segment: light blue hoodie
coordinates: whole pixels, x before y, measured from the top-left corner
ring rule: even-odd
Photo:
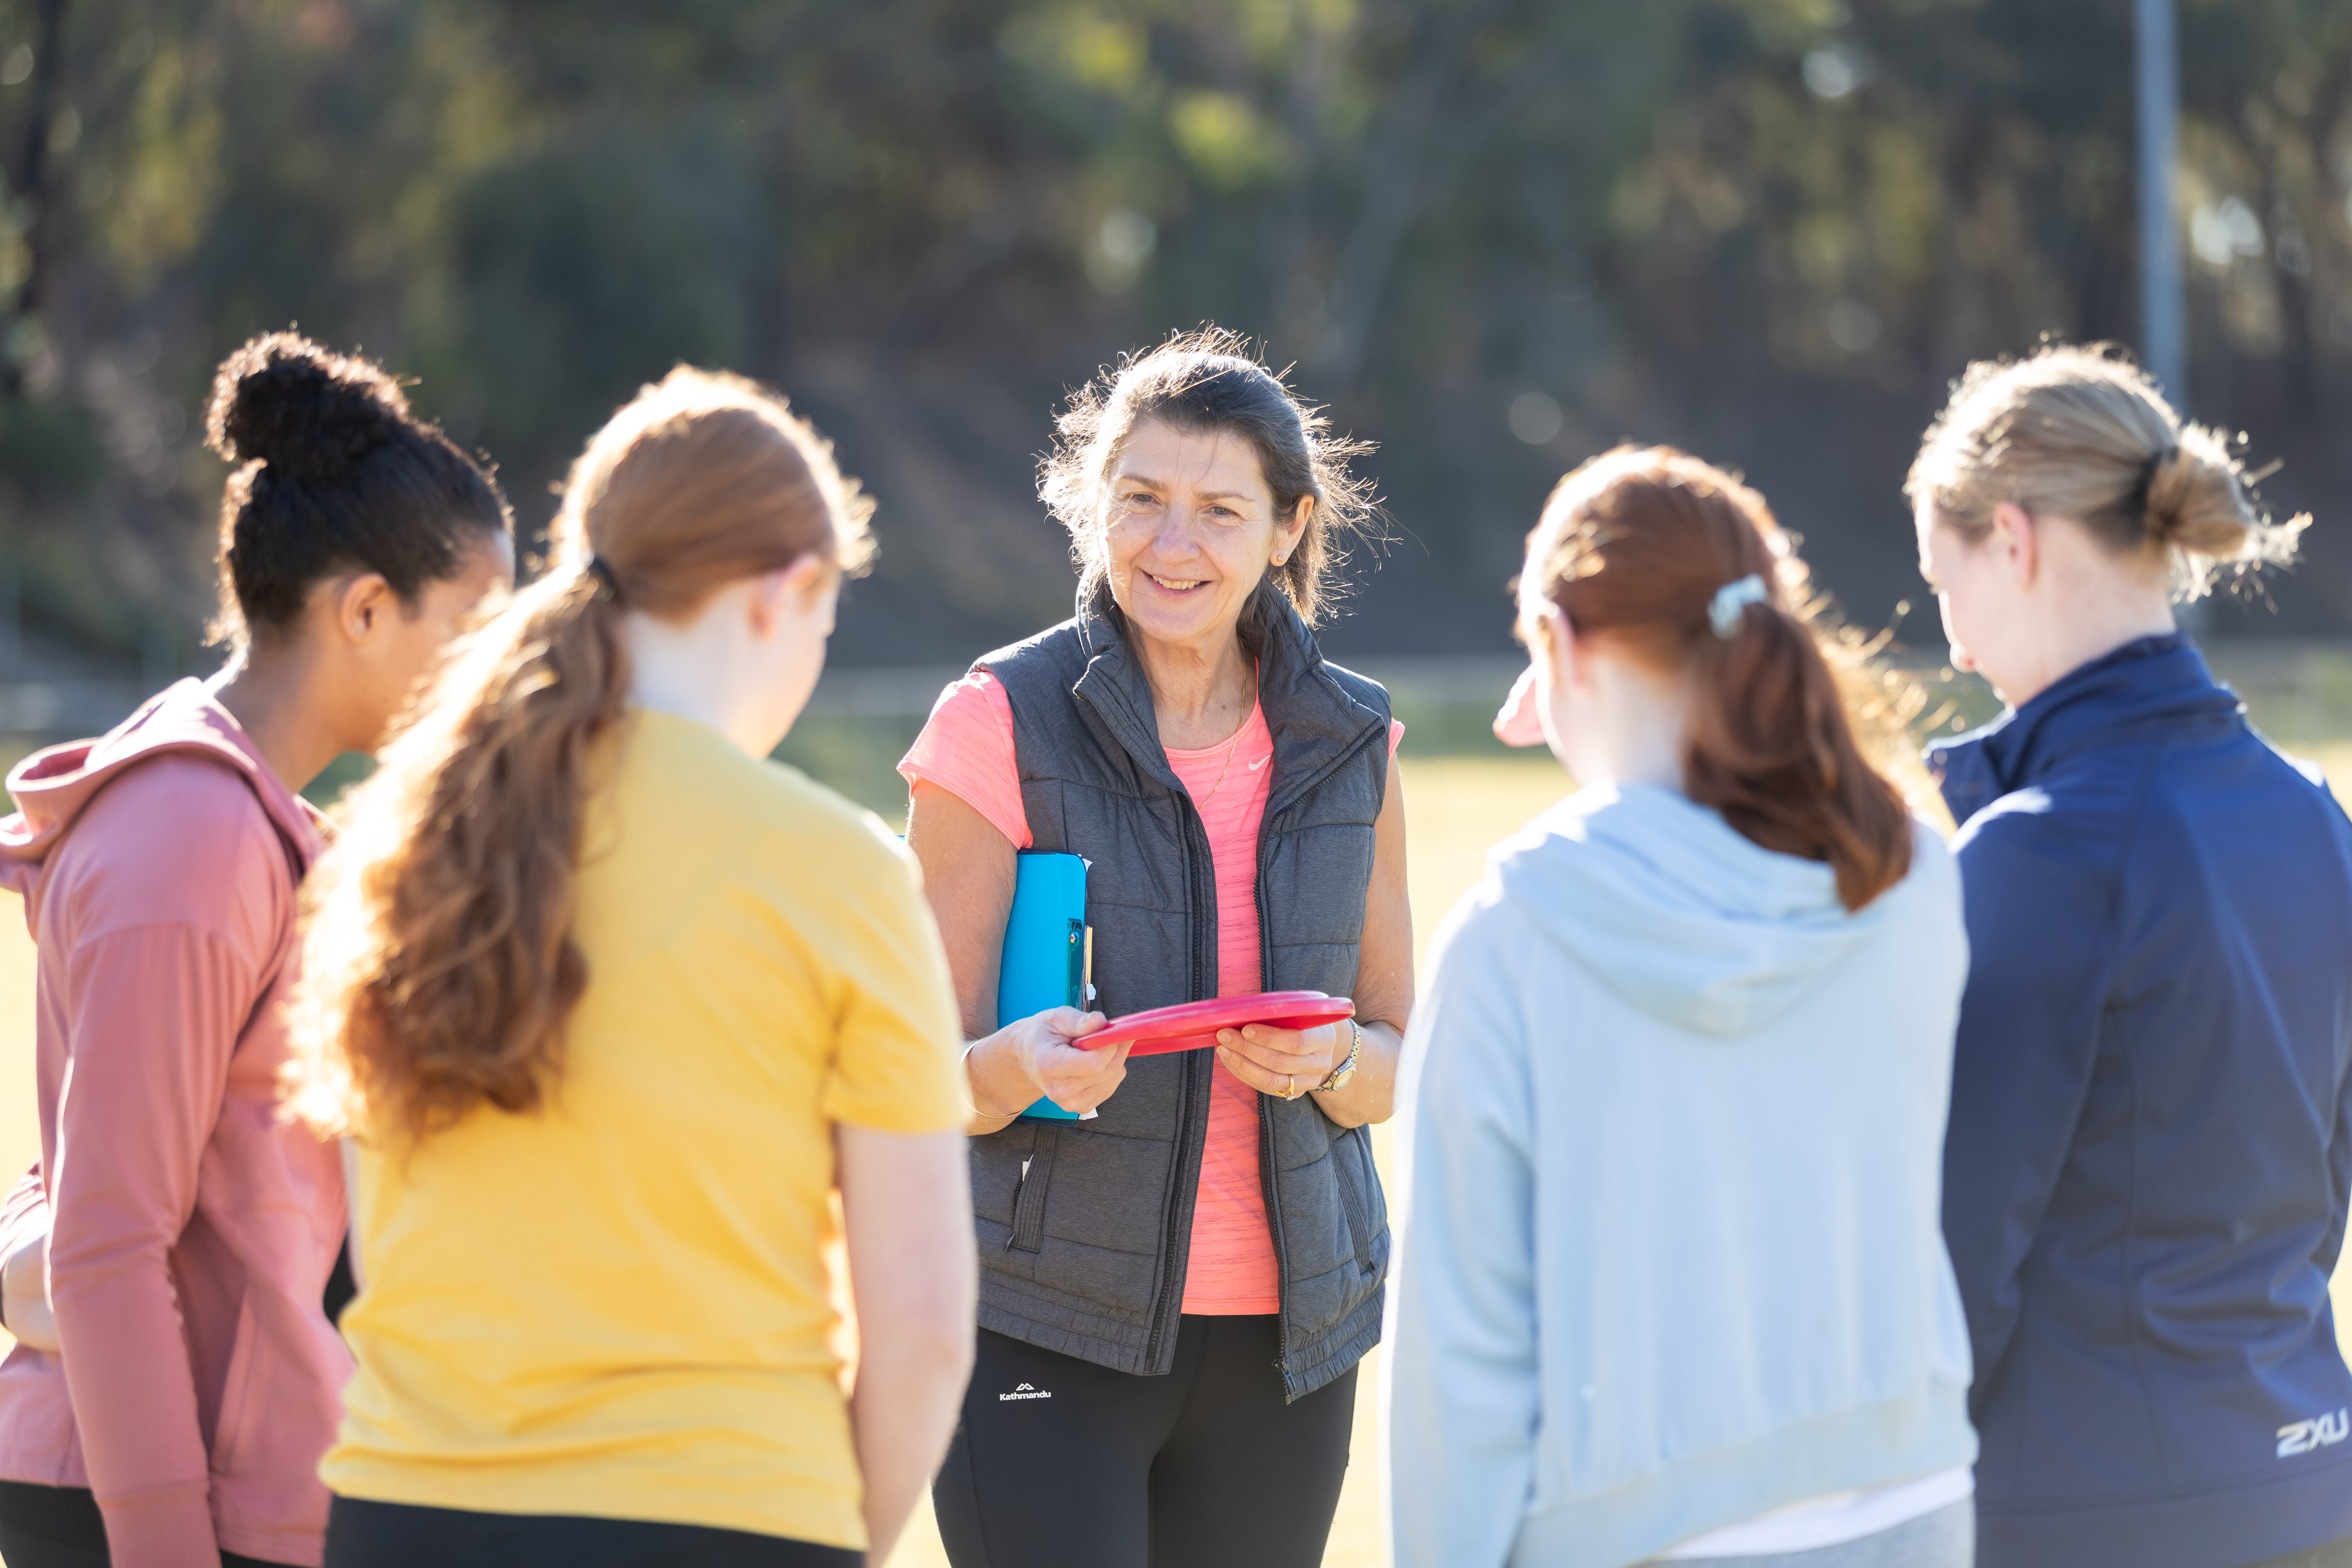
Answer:
[[[1397,1568],[1620,1568],[1714,1529],[1808,1497],[1911,1478],[1973,1461],[1968,1333],[1939,1227],[1939,1177],[1957,1009],[1968,963],[1958,876],[1938,838],[1920,827],[1910,874],[1855,915],[1843,910],[1827,865],[1763,850],[1678,793],[1629,786],[1578,793],[1507,841],[1438,934],[1402,1065],[1399,1263],[1391,1283],[1383,1451]]]

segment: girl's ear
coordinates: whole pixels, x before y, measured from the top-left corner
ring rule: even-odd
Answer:
[[[2032,586],[2039,571],[2039,523],[2032,514],[2014,503],[2002,503],[1996,507],[1987,544],[1998,549],[2014,586],[2021,591]]]
[[[1557,685],[1563,689],[1580,689],[1580,683],[1589,678],[1589,662],[1583,643],[1565,612],[1557,604],[1545,600],[1532,612],[1532,628],[1538,643],[1538,657],[1549,659]]]
[[[354,644],[364,643],[386,615],[399,605],[398,598],[383,574],[372,571],[361,571],[337,584],[330,580],[316,591],[331,599],[333,624]]]
[[[755,631],[762,636],[770,635],[792,609],[804,605],[822,586],[827,565],[814,549],[800,556],[788,566],[761,575],[757,580],[750,603]]]

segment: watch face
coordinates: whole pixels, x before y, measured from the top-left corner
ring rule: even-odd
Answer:
[[[1319,1088],[1324,1092],[1335,1092],[1344,1089],[1355,1074],[1358,1067],[1362,1036],[1360,1027],[1350,1022],[1350,1049]]]

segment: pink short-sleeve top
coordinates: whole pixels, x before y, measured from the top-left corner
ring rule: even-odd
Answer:
[[[1219,1063],[1214,1069],[1207,1137],[1192,1221],[1182,1312],[1207,1315],[1267,1314],[1280,1311],[1277,1273],[1261,1180],[1256,1093]],[[1209,748],[1167,750],[1170,765],[1192,799],[1211,846],[1217,904],[1220,998],[1263,990],[1255,884],[1257,841],[1272,778],[1273,742],[1262,709],[1255,706],[1246,722],[1229,739]],[[898,770],[910,783],[929,782],[957,796],[997,828],[1018,851],[1033,846],[1019,785],[1012,710],[1003,688],[986,671],[975,670],[945,689]],[[1391,722],[1391,757],[1403,735],[1403,725]]]

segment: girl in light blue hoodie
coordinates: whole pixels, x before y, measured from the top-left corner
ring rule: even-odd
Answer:
[[[1394,1556],[1399,1568],[1611,1568],[1666,1559],[1790,1568],[1969,1568],[1973,1552],[1969,1338],[1939,1226],[1940,1155],[1966,945],[1949,856],[1864,757],[1813,630],[1803,569],[1757,494],[1685,454],[1620,449],[1564,479],[1528,542],[1519,622],[1532,662],[1497,729],[1522,745],[1543,739],[1585,787],[1507,842],[1440,932],[1403,1056],[1402,1207],[1383,1416]]]

